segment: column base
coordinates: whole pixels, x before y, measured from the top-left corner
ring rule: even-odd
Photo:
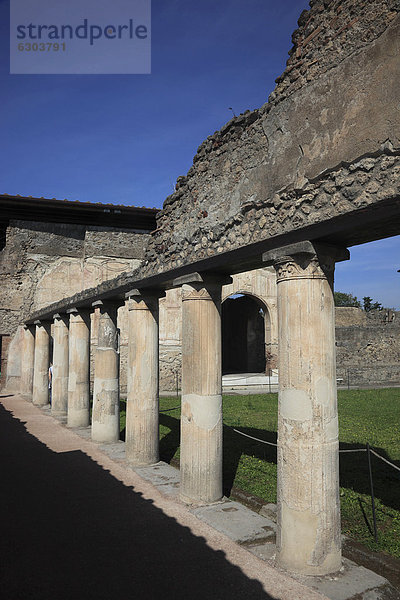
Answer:
[[[210,501],[198,500],[193,499],[188,497],[181,493],[179,493],[178,497],[181,502],[187,505],[200,507],[203,506],[208,506],[220,504],[225,503],[227,499],[224,495],[219,499]]]
[[[126,461],[130,467],[147,467],[154,466],[161,463],[160,462],[159,457],[153,460],[152,459],[148,461],[138,461],[133,458],[131,459],[128,457],[126,457]]]
[[[342,557],[340,552],[339,556],[335,554],[326,557],[325,561],[321,565],[315,566],[311,565],[297,564],[292,560],[286,561],[281,555],[277,553],[275,563],[277,567],[294,575],[315,576],[322,576],[331,575],[337,572],[339,572],[342,566]]]
[[[51,410],[51,415],[55,417],[67,417],[67,411],[57,411]]]

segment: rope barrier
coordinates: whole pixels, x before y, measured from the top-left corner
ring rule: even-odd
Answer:
[[[394,468],[395,469],[400,472],[400,468],[381,456],[372,449],[370,449],[370,452],[383,461]]]
[[[277,447],[277,444],[263,440],[259,439],[244,433],[238,430],[233,428],[233,431],[246,437],[262,443],[267,444],[272,446]]]
[[[166,412],[170,412],[176,410],[180,408],[180,406],[179,406],[169,409],[160,410],[159,412],[163,413]]]
[[[232,428],[234,432],[260,443],[266,444],[277,448],[277,444],[251,436],[234,428]],[[395,469],[400,472],[400,468],[381,456],[376,452],[370,448],[370,452],[383,461]],[[358,449],[339,450],[339,454],[340,453],[368,452],[366,448],[360,448]],[[170,412],[176,410],[180,408],[180,406],[169,409],[162,410],[159,412]]]
[[[277,444],[251,436],[234,428],[231,429],[235,432],[243,436],[258,442],[266,444],[272,446],[277,447]],[[400,468],[395,465],[374,451],[374,450],[370,449],[371,453],[372,453],[377,457],[400,472]],[[339,450],[340,454],[341,453],[367,452],[367,448],[358,448],[360,449]]]

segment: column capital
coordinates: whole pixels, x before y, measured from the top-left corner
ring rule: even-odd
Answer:
[[[222,286],[232,283],[232,278],[226,274],[216,273],[194,272],[178,278],[173,281],[174,287],[182,286],[182,301],[196,300],[197,301],[214,301],[221,293]]]
[[[66,310],[67,316],[73,319],[69,322],[83,322],[89,325],[90,321],[90,309],[87,307],[73,307]]]
[[[67,321],[68,317],[69,316],[65,313],[56,313],[54,314],[53,315],[53,319],[54,321],[57,320]]]
[[[198,287],[221,286],[230,284],[233,282],[232,278],[228,275],[222,273],[202,272],[192,272],[192,273],[179,277],[173,280],[173,286],[178,287],[186,284]]]
[[[90,308],[86,306],[82,306],[84,307],[73,307],[65,311],[67,315],[77,316],[82,315],[88,315],[90,312]]]
[[[335,263],[350,259],[350,252],[345,248],[308,241],[293,244],[288,245],[267,252],[263,254],[263,261],[267,266],[273,265],[276,271],[278,283],[285,280],[300,279],[332,279]]]
[[[143,288],[139,289],[132,289],[124,295],[127,300],[131,299],[134,300],[141,300],[145,298],[153,298],[157,299],[160,298],[165,297],[166,293],[165,290],[158,288]]]
[[[124,300],[120,299],[109,298],[111,299],[108,299],[98,300],[91,303],[92,308],[98,308],[107,310],[107,308],[111,308],[116,309],[124,305]]]
[[[35,326],[43,327],[47,328],[51,325],[51,321],[46,319],[47,320],[39,319],[38,319],[33,322],[34,327]]]
[[[165,297],[165,291],[161,289],[157,288],[143,288],[141,289],[134,289],[126,293],[125,297],[128,302],[128,310],[152,310],[157,309],[158,305],[158,299],[164,297]]]

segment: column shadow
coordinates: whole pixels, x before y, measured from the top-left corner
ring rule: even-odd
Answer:
[[[1,534],[0,541],[0,573],[2,596],[14,600],[52,600],[129,598],[148,599],[196,599],[213,598],[221,600],[242,599],[267,600],[271,598],[258,581],[250,579],[238,568],[227,560],[223,552],[210,549],[203,538],[193,535],[190,530],[166,515],[134,489],[128,488],[81,451],[58,453],[52,451],[28,432],[23,424],[0,405],[0,458],[1,480],[0,505]]]
[[[224,425],[223,432],[223,479],[224,495],[229,496],[232,489],[242,454],[276,464],[276,448],[247,438],[233,431],[233,428]],[[340,486],[352,489],[358,493],[369,495],[370,489],[367,456],[365,452],[358,453],[340,453]],[[400,477],[398,472],[372,455],[372,464],[375,496],[381,500],[386,506],[400,510]],[[180,423],[179,419],[160,413],[160,423],[169,428],[170,432],[160,441],[160,451],[161,461],[170,462],[180,444]],[[277,432],[267,430],[240,426],[238,429],[245,434],[276,444],[277,440]],[[364,450],[366,446],[359,444],[340,443],[340,450],[360,449]],[[383,448],[373,447],[377,452],[400,468],[400,461],[392,460]]]
[[[160,460],[170,463],[180,445],[180,420],[167,414],[159,413],[159,424],[169,428],[170,432],[160,440],[159,448]]]

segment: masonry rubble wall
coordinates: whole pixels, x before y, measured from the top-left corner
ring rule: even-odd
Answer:
[[[371,324],[372,318],[369,323],[365,325],[358,324],[336,327],[337,375],[342,380],[344,385],[357,386],[390,385],[400,385],[400,322],[384,323],[377,321]]]
[[[293,35],[293,46],[287,66],[267,104],[234,118],[200,145],[187,175],[178,178],[175,192],[165,200],[163,210],[157,215],[157,229],[150,241],[142,274],[151,274],[182,266],[245,246],[291,234],[297,234],[309,226],[328,222],[358,210],[392,201],[400,189],[400,122],[398,118],[400,30],[399,3],[394,0],[344,1],[313,1],[309,11],[304,11],[299,20],[299,28]]]

